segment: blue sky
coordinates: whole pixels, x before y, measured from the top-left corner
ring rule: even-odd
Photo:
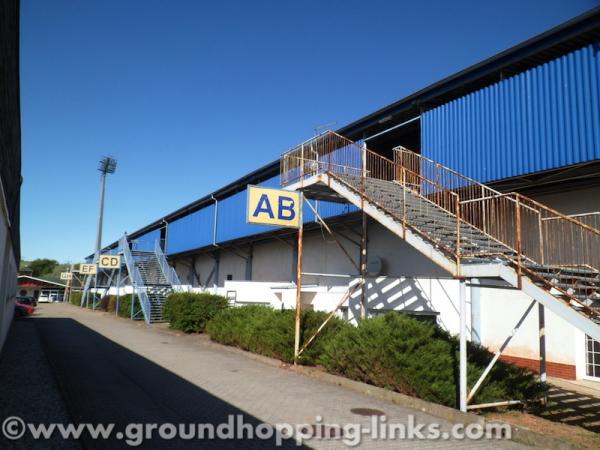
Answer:
[[[46,257],[75,263],[94,250],[99,189],[98,159],[107,154],[118,158],[118,171],[108,179],[103,245],[115,240],[125,231],[131,232],[278,157],[281,152],[314,134],[314,127],[333,122],[339,127],[598,5],[594,0],[420,1],[260,1],[126,0],[21,0],[21,78],[23,177],[22,202],[22,255],[24,259]]]

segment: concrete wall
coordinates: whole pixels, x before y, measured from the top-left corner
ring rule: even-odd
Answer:
[[[533,196],[534,199],[564,214],[569,215],[600,211],[600,186],[545,195]]]

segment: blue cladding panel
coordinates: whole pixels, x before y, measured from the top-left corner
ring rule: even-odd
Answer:
[[[168,228],[167,253],[172,254],[192,250],[213,244],[214,203],[204,208],[170,223]],[[280,227],[256,225],[246,223],[247,191],[244,190],[224,199],[220,199],[218,203],[217,226],[217,243],[223,242],[272,231]],[[358,210],[355,206],[344,204],[320,201],[317,205],[318,211],[323,218],[333,217]],[[276,176],[258,184],[266,187],[280,188],[280,178]],[[309,207],[304,207],[304,223],[316,220]]]
[[[134,240],[134,249],[142,251],[154,251],[156,243],[156,241],[160,239],[160,229],[156,229],[145,234],[139,237]]]
[[[570,165],[593,160],[600,159],[600,46],[592,45],[579,50],[424,113],[422,117],[422,154],[480,181],[491,181]]]
[[[167,253],[172,254],[194,249],[212,244],[213,240],[214,204],[210,205],[168,224],[167,247]]]

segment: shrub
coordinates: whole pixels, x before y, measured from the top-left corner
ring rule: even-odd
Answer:
[[[105,295],[101,297],[100,301],[96,303],[96,304],[97,309],[100,309],[104,311],[109,311],[109,304],[111,300],[112,296],[106,295]],[[114,308],[113,311],[114,313]]]
[[[118,316],[127,318],[131,318],[131,303],[134,298],[133,294],[128,294],[120,296],[118,304],[119,307]],[[110,311],[115,312],[117,304],[117,300],[116,296],[111,296],[111,299],[109,299],[107,310]],[[141,306],[140,306],[138,301],[136,301],[134,307],[134,314],[138,314],[141,310]]]
[[[220,311],[208,324],[206,329],[212,340],[228,345],[236,346],[249,351],[289,362],[293,361],[295,310],[276,310],[267,306],[249,305],[244,307],[230,308]],[[335,317],[327,325],[301,356],[301,363],[310,365],[314,365],[323,347],[340,328],[351,327]],[[303,311],[301,318],[301,344],[309,339],[329,314],[323,312]]]
[[[163,315],[166,320],[170,322],[170,328],[176,329],[186,332],[203,332],[208,321],[220,311],[228,306],[228,301],[225,297],[204,293],[172,293],[167,298],[163,308]]]
[[[319,361],[330,372],[364,382],[453,407],[457,406],[458,366],[457,340],[433,324],[420,321],[399,313],[390,313],[364,321],[357,327],[346,327],[334,335],[324,346]],[[541,387],[532,374],[524,369],[498,361],[474,398],[474,403],[481,403],[511,399],[528,400],[539,397]],[[471,345],[468,352],[468,385],[472,387],[493,355],[480,346]]]
[[[69,302],[74,305],[80,306],[82,297],[83,296],[83,292],[79,291],[71,291],[69,297]]]

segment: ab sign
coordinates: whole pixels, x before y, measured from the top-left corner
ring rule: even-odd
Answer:
[[[247,204],[247,222],[253,224],[273,225],[296,228],[299,228],[302,219],[301,208],[302,197],[300,192],[282,190],[249,185],[247,189],[248,193]]]

